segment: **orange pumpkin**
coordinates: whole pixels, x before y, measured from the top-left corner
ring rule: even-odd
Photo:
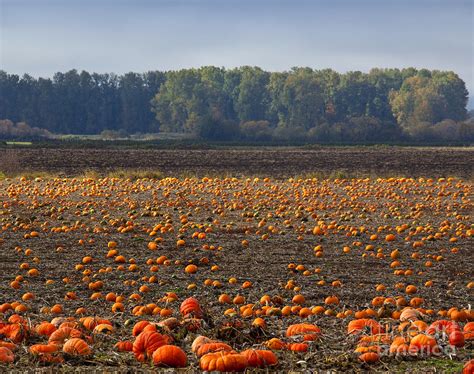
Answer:
[[[133,350],[133,344],[132,342],[127,340],[128,341],[121,341],[116,343],[115,346],[116,350],[120,352],[132,352]]]
[[[63,352],[73,356],[87,356],[91,354],[92,352],[88,344],[83,340],[79,338],[73,338],[68,340],[67,340],[63,347]]]
[[[200,358],[200,368],[205,371],[235,372],[239,372],[243,371],[247,368],[248,364],[247,358],[244,355],[240,354],[224,352],[218,352],[214,353],[209,353]]]
[[[61,346],[69,339],[74,338],[80,338],[82,335],[81,331],[78,330],[70,327],[65,327],[57,330],[50,335],[49,340],[49,344]]]
[[[154,352],[152,356],[153,364],[157,366],[163,366],[175,368],[181,368],[187,366],[187,357],[185,352],[180,348],[176,346],[172,345],[165,345],[160,347]]]
[[[287,328],[286,335],[288,337],[299,336],[303,336],[303,340],[316,340],[319,336],[321,332],[320,328],[315,325],[307,323],[302,323],[300,324],[295,324],[291,325]]]
[[[201,345],[195,352],[198,358],[208,353],[213,352],[217,352],[224,351],[229,352],[233,350],[230,346],[222,342],[212,342]]]
[[[248,349],[249,350],[242,351],[241,354],[246,357],[248,362],[248,366],[253,367],[260,368],[264,368],[269,366],[273,366],[277,364],[278,360],[276,356],[272,351],[268,350],[264,350]]]
[[[376,321],[372,319],[364,318],[360,318],[362,319],[357,319],[350,322],[347,329],[348,334],[357,334],[367,332],[371,334],[379,334],[384,332],[384,330],[380,324]]]
[[[202,310],[199,303],[197,299],[191,297],[183,301],[180,307],[180,313],[184,316],[192,316],[196,318],[202,318],[203,314]]]
[[[133,345],[133,352],[135,355],[136,359],[143,362],[152,356],[153,352],[160,347],[166,345],[169,341],[168,337],[159,333],[152,331],[144,331],[138,335]]]
[[[5,347],[0,347],[0,363],[13,363],[15,358],[15,357],[12,351]]]

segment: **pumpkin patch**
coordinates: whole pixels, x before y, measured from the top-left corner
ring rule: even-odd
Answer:
[[[462,367],[473,352],[472,267],[473,263],[472,184],[455,178],[318,179],[292,178],[284,180],[253,178],[166,178],[162,179],[84,178],[27,179],[20,178],[0,180],[0,283],[0,368],[27,362],[42,366],[83,365],[152,369],[154,367],[189,368],[193,370],[243,371],[249,368],[282,371],[297,367],[320,370],[383,368],[402,361],[450,358]]]

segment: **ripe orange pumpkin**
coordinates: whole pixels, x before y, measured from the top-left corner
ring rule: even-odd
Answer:
[[[247,368],[248,364],[247,358],[241,354],[225,352],[217,352],[215,353],[209,353],[201,357],[200,362],[200,368],[205,371],[235,372],[243,371]]]
[[[181,368],[187,366],[187,357],[185,352],[180,348],[176,346],[172,345],[165,345],[160,347],[154,352],[152,356],[153,364],[157,366],[163,366],[175,368]]]
[[[89,346],[83,339],[77,338],[73,338],[68,340],[67,340],[63,347],[63,352],[73,356],[87,356],[91,354],[92,352]]]
[[[264,350],[248,349],[249,350],[242,351],[241,354],[246,357],[248,362],[248,366],[253,367],[259,368],[263,368],[276,365],[278,363],[278,359],[272,351],[268,350]]]
[[[136,359],[143,362],[152,356],[153,352],[160,347],[165,345],[169,343],[169,339],[168,337],[157,332],[151,331],[144,331],[138,335],[133,344],[133,352],[135,355]]]
[[[0,347],[0,363],[13,363],[15,358],[15,357],[12,351],[5,347]]]
[[[180,307],[180,313],[184,316],[192,316],[196,318],[202,318],[203,314],[202,310],[199,303],[197,299],[191,297],[183,301]]]
[[[303,340],[314,340],[318,338],[321,332],[320,328],[315,325],[307,323],[302,323],[300,324],[295,324],[291,325],[287,328],[286,335],[288,337],[299,336],[303,336]]]

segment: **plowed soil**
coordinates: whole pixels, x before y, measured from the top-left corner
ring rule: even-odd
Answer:
[[[472,178],[474,171],[474,148],[426,148],[404,147],[321,147],[316,149],[294,148],[237,148],[204,150],[112,149],[79,149],[19,148],[11,150],[17,157],[20,167],[29,170],[61,173],[67,176],[79,174],[87,170],[95,170],[101,173],[120,168],[129,169],[143,168],[160,170],[167,176],[190,174],[200,176],[210,175],[217,176],[227,175],[236,176],[270,176],[274,178],[286,178],[290,176],[313,174],[330,175],[336,173],[345,176],[406,176],[410,177],[455,176],[466,178]]]

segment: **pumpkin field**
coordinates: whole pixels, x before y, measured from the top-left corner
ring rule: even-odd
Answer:
[[[474,274],[472,181],[456,178],[344,178],[168,177],[163,179],[98,177],[17,177],[0,181],[0,371],[63,370],[152,371],[167,367],[180,368],[180,372],[212,371],[283,372],[289,371],[384,372],[474,372]]]

